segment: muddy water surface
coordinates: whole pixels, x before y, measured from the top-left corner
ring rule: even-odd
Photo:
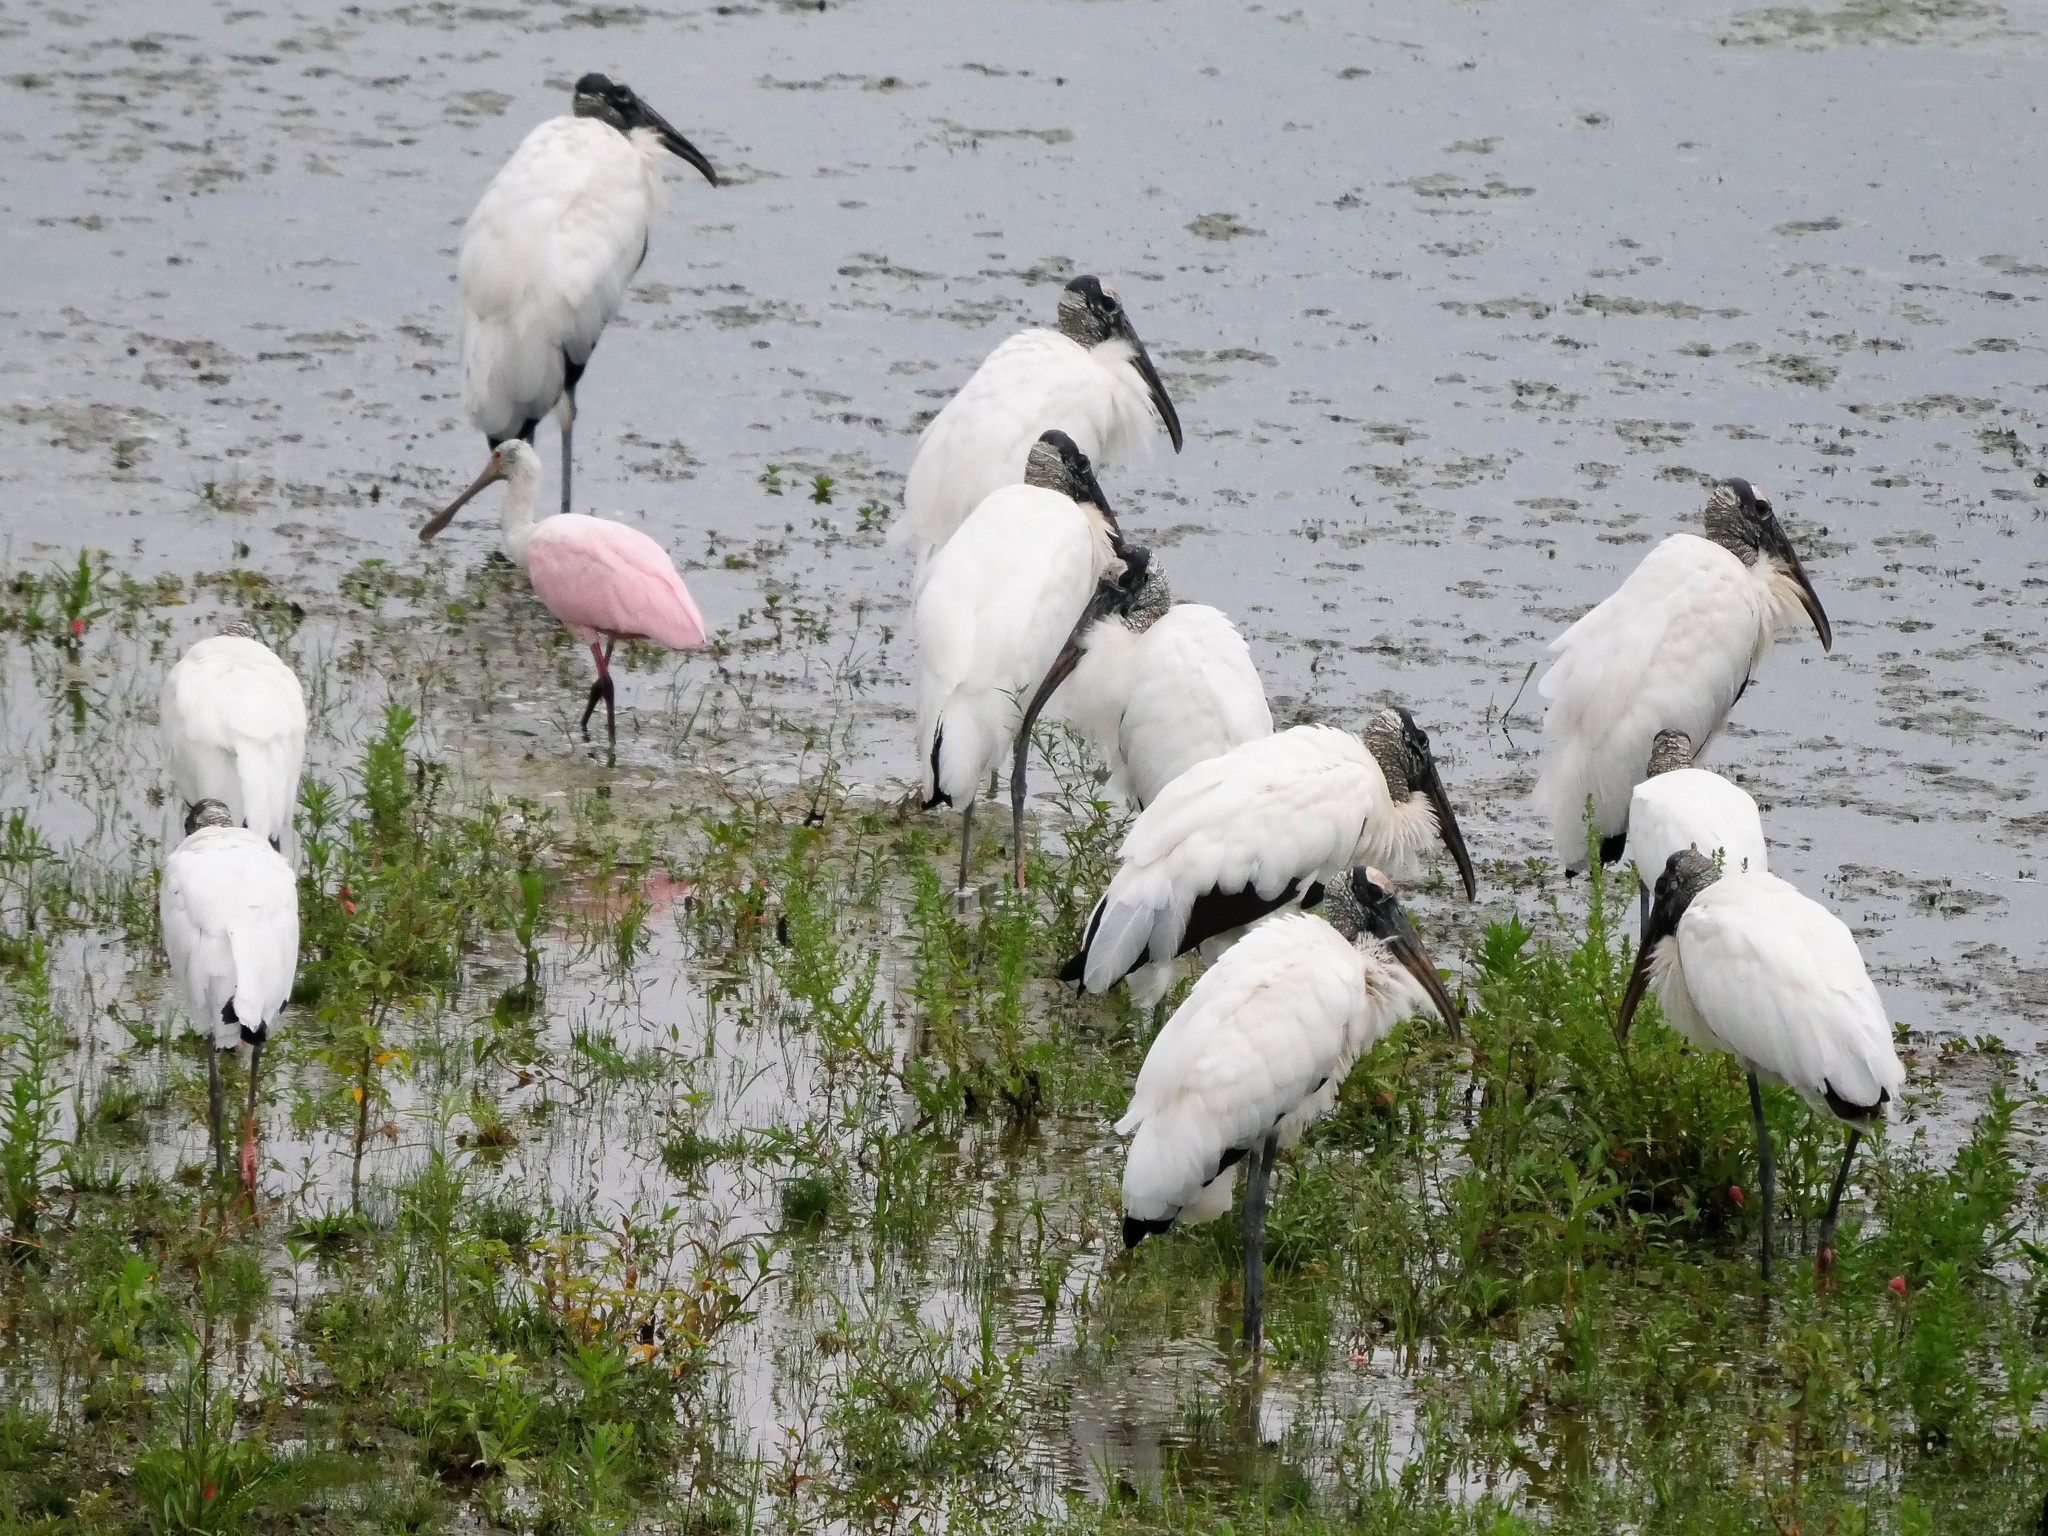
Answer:
[[[1750,690],[1712,758],[1763,802],[1778,870],[1834,904],[1856,929],[1895,1015],[1917,1028],[2038,1048],[2048,1037],[2048,808],[2038,767],[2048,718],[2048,371],[2048,178],[2039,155],[2045,45],[2025,11],[1971,4],[1782,8],[1387,5],[1024,3],[955,8],[874,2],[818,6],[0,6],[0,178],[8,278],[0,298],[0,555],[37,570],[97,547],[131,575],[250,569],[306,610],[305,653],[343,657],[366,621],[341,584],[366,561],[480,577],[497,533],[485,507],[423,555],[413,530],[481,464],[455,372],[453,254],[463,217],[497,164],[588,68],[625,77],[711,156],[725,186],[677,174],[649,256],[581,391],[579,499],[661,538],[734,651],[629,674],[617,770],[570,741],[581,663],[512,583],[497,647],[482,655],[418,635],[419,672],[385,685],[426,705],[437,746],[479,776],[546,796],[606,782],[671,796],[699,690],[718,675],[766,706],[730,764],[785,783],[838,745],[856,780],[894,796],[910,772],[904,565],[879,537],[921,424],[1001,336],[1049,317],[1060,280],[1089,269],[1117,283],[1181,407],[1188,447],[1105,477],[1127,525],[1159,550],[1178,592],[1239,616],[1283,718],[1350,718],[1392,696],[1430,726],[1498,910],[1540,897],[1500,892],[1508,868],[1546,851],[1524,805],[1539,725],[1525,674],[1545,643],[1668,532],[1696,527],[1702,475],[1746,474],[1775,497],[1835,623],[1835,654],[1790,636]],[[147,715],[160,659],[88,653],[82,676],[124,723],[116,752],[67,750],[48,678],[9,660],[0,791],[62,841],[157,829]],[[703,1025],[697,998],[680,984],[593,991],[588,1010],[675,1039]],[[323,764],[350,759],[380,690],[319,695]],[[758,1124],[777,1087],[800,1097],[805,1065],[735,1067],[728,1112]],[[562,1180],[633,1189],[587,1130]],[[174,611],[179,641],[213,623],[212,599]],[[1122,1430],[1077,1424],[1075,1464]]]

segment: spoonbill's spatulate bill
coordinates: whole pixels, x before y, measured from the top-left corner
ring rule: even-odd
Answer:
[[[1696,1048],[1731,1052],[1747,1072],[1762,1194],[1762,1276],[1771,1278],[1774,1177],[1759,1080],[1788,1084],[1814,1108],[1848,1124],[1847,1144],[1818,1233],[1817,1265],[1831,1264],[1833,1236],[1851,1163],[1862,1133],[1903,1090],[1906,1076],[1895,1050],[1891,1024],[1850,932],[1839,919],[1780,878],[1763,873],[1727,874],[1703,854],[1686,850],[1672,854],[1657,884],[1648,929],[1620,1008],[1617,1029],[1623,1044],[1645,991],[1654,990],[1667,1021]]]
[[[648,640],[677,650],[701,646],[706,634],[696,605],[667,553],[649,536],[620,523],[580,514],[559,514],[538,522],[533,518],[540,476],[539,458],[524,440],[513,439],[495,446],[485,469],[475,482],[420,530],[421,542],[432,540],[468,501],[499,480],[508,486],[502,510],[503,547],[509,558],[526,570],[539,600],[592,652],[598,670],[578,726],[588,740],[590,718],[600,699],[605,705],[609,740],[616,743],[615,690],[608,666],[617,640]]]
[[[464,228],[458,259],[465,408],[493,446],[514,437],[530,441],[542,418],[559,411],[562,455],[561,511],[571,511],[572,442],[576,389],[594,349],[647,253],[650,214],[662,198],[662,156],[675,155],[696,168],[715,187],[718,178],[706,158],[626,84],[588,73],[575,84],[571,114],[550,119],[531,131],[486,189]]]
[[[1654,741],[1645,779],[1633,789],[1628,823],[1626,857],[1638,876],[1645,926],[1648,920],[1649,895],[1674,853],[1689,849],[1718,861],[1725,874],[1766,873],[1768,856],[1756,802],[1744,790],[1718,774],[1691,766],[1691,743],[1682,732],[1660,730]]]
[[[1742,479],[1730,479],[1714,486],[1705,516],[1707,537],[1676,534],[1652,550],[1618,590],[1564,631],[1548,648],[1555,659],[1538,687],[1546,701],[1544,764],[1533,796],[1568,871],[1586,863],[1583,817],[1590,796],[1604,863],[1623,853],[1631,791],[1643,776],[1655,733],[1664,728],[1683,732],[1700,751],[1719,728],[1782,629],[1803,609],[1827,650],[1832,646],[1831,627],[1797,554],[1766,500]]]
[[[1152,803],[1167,785],[1193,765],[1273,733],[1272,718],[1262,684],[1245,641],[1226,615],[1207,605],[1174,602],[1159,559],[1152,557],[1129,599],[1094,623],[1080,639],[1080,653],[1058,701],[1058,712],[1098,749],[1111,769],[1111,783],[1140,809]]]
[[[1024,710],[1105,578],[1123,571],[1116,526],[1088,458],[1064,432],[1047,431],[1032,447],[1023,484],[1001,486],[987,497],[928,565],[912,615],[918,660],[918,744],[924,807],[958,806],[963,817],[960,885],[966,885],[974,800],[1011,750]]]
[[[1023,480],[1027,456],[1043,431],[1060,430],[1100,470],[1123,463],[1147,435],[1154,410],[1178,452],[1182,444],[1180,419],[1117,294],[1093,276],[1080,276],[1067,283],[1058,307],[1058,328],[1025,330],[1002,343],[924,430],[905,484],[906,532],[922,561],[945,542],[993,491]]]
[[[253,1190],[255,1177],[255,1120],[261,1054],[291,993],[298,960],[299,922],[296,876],[280,854],[255,830],[236,826],[225,804],[204,798],[186,821],[188,834],[166,860],[160,895],[160,921],[165,951],[194,1029],[208,1041],[210,1133],[217,1177],[226,1172],[219,1053],[250,1046],[248,1093],[241,1171],[245,1189]]]
[[[175,787],[185,815],[203,800],[223,803],[233,823],[248,827],[289,858],[293,856],[293,823],[307,736],[307,715],[303,690],[294,672],[243,623],[223,634],[196,642],[167,674],[160,698],[160,726]]]
[[[1086,925],[1082,950],[1060,974],[1101,993],[1144,964],[1156,968],[1141,990],[1154,1001],[1169,979],[1167,965],[1176,957],[1288,904],[1316,902],[1327,885],[1362,860],[1409,875],[1426,845],[1440,837],[1456,863],[1468,900],[1476,894],[1476,877],[1426,736],[1405,709],[1389,708],[1373,717],[1360,737],[1325,725],[1302,726],[1252,741],[1196,764],[1170,783],[1134,822],[1120,850],[1120,867]]]
[[[1228,1210],[1240,1162],[1249,1170],[1242,1211],[1244,1247],[1244,1348],[1256,1358],[1262,1333],[1263,1237],[1267,1190],[1275,1154],[1331,1109],[1351,1065],[1404,1019],[1432,1009],[1458,1034],[1460,1013],[1382,875],[1361,868],[1334,879],[1319,915],[1289,912],[1262,921],[1202,976],[1152,1042],[1117,1132],[1131,1138],[1122,1183],[1124,1242],[1127,1248],[1174,1225],[1214,1220]]]

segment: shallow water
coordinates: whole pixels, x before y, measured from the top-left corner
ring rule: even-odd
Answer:
[[[870,497],[891,505],[919,423],[1001,335],[1049,315],[1057,278],[1083,268],[1119,281],[1188,422],[1189,447],[1108,477],[1138,536],[1164,547],[1176,590],[1239,616],[1285,716],[1349,717],[1391,694],[1432,727],[1476,850],[1503,859],[1542,851],[1520,805],[1537,736],[1532,691],[1500,722],[1541,642],[1613,585],[1654,537],[1696,525],[1699,474],[1745,473],[1777,497],[1837,626],[1835,656],[1795,635],[1763,671],[1713,758],[1758,791],[1784,872],[1843,908],[1905,1021],[2036,1045],[2048,1020],[2042,737],[2043,431],[2039,34],[1996,6],[1729,11],[1403,5],[1359,23],[1343,8],[1013,4],[946,27],[912,4],[698,8],[13,6],[6,18],[0,181],[13,227],[5,315],[6,555],[32,566],[91,543],[134,572],[226,567],[237,544],[316,613],[357,560],[421,561],[411,530],[481,462],[453,372],[452,245],[489,172],[585,67],[629,77],[708,152],[728,185],[676,177],[646,265],[583,390],[582,504],[640,522],[678,552],[715,628],[781,592],[831,614],[841,644],[865,603],[869,692],[851,719],[868,774],[906,776],[903,615],[904,571],[873,537],[836,541]],[[500,658],[508,699],[459,734],[502,737],[530,699],[548,752],[575,694]],[[453,561],[479,561],[495,541],[487,508],[445,537]],[[829,506],[803,489],[820,469],[839,482]],[[667,672],[627,689],[643,710]]]
[[[466,771],[527,793],[691,794],[676,761],[698,702],[727,685],[758,704],[720,760],[776,783],[818,766],[830,736],[857,782],[897,795],[910,772],[904,565],[856,511],[893,504],[920,425],[1002,335],[1050,316],[1059,280],[1089,269],[1118,284],[1181,409],[1188,447],[1104,476],[1128,529],[1160,551],[1177,592],[1238,616],[1283,718],[1349,719],[1394,696],[1429,726],[1476,856],[1512,864],[1547,851],[1523,804],[1540,732],[1528,665],[1664,533],[1697,527],[1701,475],[1746,474],[1775,497],[1836,627],[1835,654],[1788,636],[1711,756],[1763,802],[1777,870],[1835,905],[1855,928],[1896,1018],[1942,1034],[1997,1034],[2029,1055],[2048,1041],[2048,808],[2036,765],[2048,714],[2041,601],[2048,592],[2048,448],[2038,303],[2048,294],[2037,33],[2021,11],[1947,4],[1758,10],[1399,4],[1375,12],[1194,2],[977,6],[971,23],[915,3],[688,7],[13,5],[0,9],[0,187],[11,233],[0,332],[1,560],[38,569],[96,546],[129,574],[255,569],[308,611],[301,648],[345,660],[368,620],[337,588],[359,561],[449,562],[500,602],[488,657],[419,624],[412,669],[321,700],[316,766],[348,760],[384,692],[428,702],[434,741]],[[483,568],[497,531],[485,506],[422,554],[413,530],[481,464],[454,372],[453,245],[476,193],[523,133],[593,67],[626,77],[720,167],[717,191],[678,171],[645,268],[582,387],[578,502],[646,527],[679,555],[704,613],[736,650],[625,675],[618,769],[569,741],[584,665],[517,586]],[[0,791],[61,842],[157,835],[147,711],[161,658],[89,649],[80,676],[122,728],[89,753],[48,713],[56,683],[9,652]],[[1099,1381],[1060,1460],[1075,1477],[1105,1445],[1142,1465],[1182,1378],[1169,1348],[1124,1401]],[[588,1016],[697,1047],[704,1014],[682,983],[626,994],[594,983]],[[807,1066],[778,1042],[728,1076],[722,1111],[752,1125],[779,1088],[798,1098]],[[630,1200],[647,1170],[610,1161],[586,1128],[554,1151],[554,1180]],[[212,623],[213,597],[172,614],[178,644]],[[308,1170],[332,1150],[288,1141],[271,1151]],[[742,1393],[773,1423],[761,1354]],[[770,1195],[714,1190],[737,1213]],[[585,1014],[557,992],[559,1030]]]

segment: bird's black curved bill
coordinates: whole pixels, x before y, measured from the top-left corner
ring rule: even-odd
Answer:
[[[1463,836],[1439,773],[1432,761],[1423,788],[1435,811],[1440,834],[1457,867],[1468,901],[1476,899],[1476,875]]]
[[[1654,945],[1646,933],[1643,945],[1638,954],[1623,996],[1616,1022],[1616,1034],[1618,1042],[1625,1046],[1635,1015],[1648,988]]]
[[[1183,444],[1183,430],[1176,410],[1141,340],[1132,332],[1128,337],[1134,351],[1133,361],[1167,430],[1175,452],[1181,451]]]
[[[1392,954],[1424,989],[1454,1038],[1462,1038],[1462,1015],[1431,958],[1405,913],[1396,908],[1392,933],[1385,939]]]
[[[1797,553],[1786,538],[1777,553],[1799,589],[1800,601],[1815,629],[1825,652],[1831,652],[1832,646],[1831,624]]]
[[[655,132],[666,150],[696,168],[712,187],[719,186],[717,174],[708,159],[686,138],[660,115],[643,101],[639,101],[636,106],[640,121],[635,125],[647,127]]]
[[[1026,774],[1032,729],[1047,703],[1078,664],[1083,652],[1083,642],[1090,629],[1115,609],[1125,593],[1116,578],[1104,576],[1026,708],[1015,737],[1010,788],[1012,808],[1016,883],[1019,890],[1025,887],[1025,857],[1022,828],[1026,789]]]

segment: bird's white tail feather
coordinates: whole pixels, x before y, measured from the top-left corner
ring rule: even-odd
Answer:
[[[288,860],[293,858],[293,824],[301,762],[300,754],[283,738],[244,744],[234,758],[245,826],[271,841]]]
[[[997,731],[973,708],[956,707],[946,710],[938,722],[938,771],[935,785],[932,780],[932,764],[929,750],[924,764],[925,800],[929,801],[935,788],[944,792],[955,807],[964,807],[982,787],[987,768],[993,765],[1001,747]]]

